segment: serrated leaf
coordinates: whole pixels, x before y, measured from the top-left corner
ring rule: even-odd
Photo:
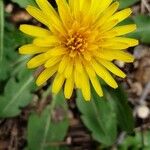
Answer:
[[[6,22],[5,23],[5,29],[4,44],[4,53],[5,51],[4,56],[6,57],[10,60],[14,61],[14,62],[19,59],[19,56],[22,56],[18,54],[17,49],[22,45],[30,42],[31,40],[31,38],[29,37],[24,36],[24,34],[23,34],[18,30],[17,30],[13,24]]]
[[[4,43],[3,45],[4,39],[4,7],[3,0],[0,0],[0,65],[2,63],[3,57],[3,50],[4,46],[3,48]]]
[[[31,150],[59,150],[59,146],[55,143],[59,143],[59,142],[64,140],[64,138],[66,135],[68,127],[67,111],[67,105],[65,101],[64,97],[62,93],[60,93],[55,97],[53,97],[51,105],[47,106],[41,115],[34,113],[30,116],[28,124],[28,148],[26,149]],[[54,121],[53,116],[56,112],[57,114],[57,108],[58,110],[60,109],[62,113],[61,114],[62,116],[60,120]]]
[[[113,110],[111,105],[108,100],[104,97],[100,97],[96,94],[94,90],[92,88],[92,98],[90,102],[85,102],[79,91],[77,94],[77,105],[82,115],[81,118],[86,127],[92,132],[92,137],[99,142],[103,143],[103,144],[108,146],[113,144],[115,142],[117,133],[117,126],[116,115]]]
[[[34,80],[32,75],[31,74],[27,74],[29,75],[22,79],[18,81],[17,82],[15,78],[11,78],[8,82],[5,87],[4,95],[0,97],[0,117],[4,118],[7,117],[12,117],[16,116],[21,112],[21,108],[26,106],[27,105],[31,102],[33,96],[31,92],[31,90],[34,86]]]
[[[121,87],[120,87],[115,90],[108,87],[106,87],[105,90],[105,94],[107,98],[112,104],[112,106],[116,112],[117,116],[117,119],[119,127],[123,130],[129,132],[133,131],[134,127],[134,120],[131,108],[129,107],[127,99],[127,96]]]
[[[35,0],[11,0],[16,3],[21,7],[25,8],[29,5],[36,6]]]
[[[20,46],[27,43],[32,39],[28,37],[26,37],[19,31],[14,27],[14,25],[7,22],[5,22],[5,28],[4,41],[4,45],[3,60],[0,64],[0,80],[4,81],[5,80],[10,76],[14,75],[11,73],[15,71],[16,71],[18,66],[14,66],[14,65],[17,61],[21,59],[22,56],[18,54],[17,50],[19,46]],[[23,61],[22,62],[26,60],[22,60]],[[21,61],[20,62],[21,65]]]

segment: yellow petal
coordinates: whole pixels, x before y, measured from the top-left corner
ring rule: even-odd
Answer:
[[[90,61],[92,56],[91,57],[91,53],[87,51],[84,51],[83,54],[84,58],[88,61]]]
[[[102,26],[104,22],[105,23],[108,19],[110,16],[114,14],[115,11],[116,13],[116,9],[117,10],[119,6],[119,2],[115,2],[112,4],[101,14],[96,23],[96,28],[101,26],[101,24]]]
[[[29,14],[42,23],[47,26],[49,26],[48,20],[47,19],[43,13],[42,11],[35,7],[31,6],[27,6],[27,8],[26,9]]]
[[[109,50],[103,49],[105,50],[100,50],[100,54],[98,55],[97,56],[104,59],[112,61],[113,60],[118,60],[126,62],[133,62],[134,60],[134,56],[128,53],[123,51],[113,50]]]
[[[31,25],[29,25],[23,24],[25,25],[21,25],[19,29],[24,33],[30,35],[30,36],[39,37],[44,37],[52,35],[51,34],[51,32],[47,30],[40,27],[35,26]]]
[[[107,22],[106,22],[99,28],[100,34],[104,33],[108,31],[114,27],[118,24],[118,20],[112,20]]]
[[[98,59],[99,63],[100,63],[105,67],[111,72],[120,77],[125,78],[126,76],[124,72],[122,71],[111,62],[103,59]]]
[[[50,49],[48,48],[44,48],[36,46],[32,44],[29,44],[25,45],[19,48],[19,53],[22,54],[36,54],[48,51]]]
[[[49,36],[42,38],[37,38],[32,42],[36,45],[42,47],[47,47],[56,46],[60,45],[60,41],[58,40],[59,39],[52,35],[50,36]]]
[[[48,1],[49,0],[36,0],[36,2],[43,12],[48,14],[53,15],[58,17],[58,15],[54,8],[52,6]]]
[[[55,65],[61,61],[61,57],[59,56],[57,57],[53,57],[49,58],[49,59],[45,64],[44,66],[47,68],[51,67]]]
[[[48,20],[50,25],[58,31],[64,35],[66,33],[62,24],[62,23],[59,18],[57,14],[51,5],[47,0],[36,0],[37,3],[42,10],[45,15],[46,16]]]
[[[83,15],[86,15],[88,10],[90,9],[91,4],[91,0],[80,0],[80,9]]]
[[[90,64],[85,64],[85,67],[86,71],[90,77],[95,77],[96,75],[95,71],[94,70]]]
[[[107,40],[106,41],[101,43],[101,45],[98,45],[101,47],[107,49],[111,49],[114,50],[112,49],[117,50],[128,49],[126,48],[130,47],[127,43],[115,42],[116,41]]]
[[[69,6],[71,9],[73,13],[74,14],[78,13],[80,11],[85,12],[86,11],[87,13],[88,9],[89,7],[90,9],[91,1],[92,0],[75,0],[77,1],[73,0],[68,0],[69,2]]]
[[[97,0],[92,0],[90,11],[90,13],[96,20],[98,16],[99,17],[100,14],[106,9],[107,9],[107,8],[112,2],[112,0],[99,0],[101,1]]]
[[[81,88],[81,84],[79,78],[80,78],[80,74],[75,66],[73,73],[74,73],[74,81],[77,88]]]
[[[64,73],[66,78],[70,78],[71,75],[73,71],[74,64],[73,60],[70,60],[67,65]]]
[[[59,65],[58,71],[59,73],[63,73],[70,59],[68,56],[64,56],[62,60]]]
[[[108,43],[109,41],[113,42],[116,42],[125,43],[129,45],[131,48],[131,46],[135,46],[139,44],[139,41],[135,39],[122,37],[114,37],[116,38],[109,39]],[[118,47],[119,47],[119,46],[118,45]]]
[[[113,38],[116,36],[117,32],[112,30],[105,32],[101,34],[101,37],[102,39]]]
[[[112,29],[112,31],[116,32],[116,36],[124,35],[134,31],[135,29],[136,31],[136,25],[135,24],[131,24],[129,25],[119,26]]]
[[[100,97],[104,96],[103,95],[103,92],[99,81],[98,80],[97,76],[93,77],[90,77],[91,82],[95,90]]]
[[[110,19],[113,20],[118,20],[120,23],[122,21],[131,15],[132,11],[130,8],[128,8],[123,10],[122,10],[114,14]]]
[[[64,90],[64,94],[67,99],[71,99],[70,98],[72,95],[74,87],[74,84],[73,73],[71,77],[66,79]]]
[[[67,0],[56,0],[56,1],[58,8],[59,14],[63,23],[67,29],[68,28],[71,27],[71,26],[73,22],[73,17],[72,19],[70,8],[67,2],[65,1]]]
[[[107,84],[113,88],[117,88],[118,86],[116,82],[110,74],[103,66],[98,63],[93,59],[91,63],[94,69],[98,76],[102,78]]]
[[[66,49],[63,47],[58,47],[60,46],[56,47],[55,47],[50,50],[45,54],[48,56],[60,56],[65,54],[66,53]]]
[[[77,20],[79,16],[79,14],[80,11],[79,10],[81,2],[81,0],[69,0],[69,5],[72,11],[72,14]]]
[[[88,75],[95,90],[99,96],[103,96],[103,92],[99,82],[97,78],[96,74],[94,70],[90,64],[89,64],[85,66],[86,70],[86,71]]]
[[[61,74],[57,73],[57,74],[54,80],[52,87],[52,92],[56,94],[59,92],[62,87],[65,80],[64,76]]]
[[[35,68],[39,66],[40,66],[45,63],[48,58],[45,54],[42,54],[38,55],[34,57],[27,63],[27,67],[30,68]]]
[[[75,62],[75,66],[79,73],[80,72],[81,73],[83,69],[83,66],[81,61],[80,58],[76,57]]]
[[[57,70],[57,68],[58,67],[54,66],[53,67],[46,69],[41,73],[37,79],[36,83],[39,87],[40,86],[46,82],[50,77],[54,75],[54,74]]]
[[[89,80],[89,79],[86,72],[85,72],[84,68],[83,68],[79,78],[80,86],[81,84],[81,89],[83,96],[86,101],[90,101],[91,97],[90,85]]]

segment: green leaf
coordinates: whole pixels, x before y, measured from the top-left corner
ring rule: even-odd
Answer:
[[[18,4],[19,6],[24,8],[28,6],[29,5],[36,6],[35,0],[11,0],[14,2]]]
[[[18,47],[19,47],[24,44],[29,43],[31,40],[31,38],[25,36],[19,31],[14,27],[14,25],[5,21],[4,44],[3,60],[0,64],[0,80],[4,81],[5,80],[9,78],[7,77],[14,75],[11,73],[15,71],[19,68],[16,68],[15,64],[20,60],[22,56],[17,52]],[[22,61],[23,62],[26,59],[22,60]],[[21,64],[21,60],[20,63]]]
[[[105,90],[105,94],[108,100],[111,102],[114,109],[117,115],[117,119],[119,127],[123,130],[129,132],[133,131],[134,127],[134,121],[131,108],[129,107],[127,99],[127,96],[121,87],[120,87],[115,90],[108,87],[106,87]]]
[[[53,97],[51,105],[47,106],[45,110],[43,111],[41,115],[34,113],[30,116],[28,124],[28,138],[27,136],[28,142],[28,150],[59,150],[59,145],[56,145],[60,142],[63,141],[68,129],[68,125],[67,110],[67,105],[63,95],[62,92],[55,96]],[[61,115],[60,119],[57,118],[57,114]]]
[[[0,64],[0,80],[2,81],[6,79],[6,77],[7,79],[11,70],[9,67],[10,66],[9,62],[5,59],[5,56]]]
[[[4,7],[3,0],[0,0],[0,65],[3,59],[3,52],[4,46],[3,48],[4,36]]]
[[[118,0],[120,4],[120,9],[121,9],[131,6],[136,3],[140,1],[141,0]]]
[[[133,18],[133,20],[137,26],[137,31],[133,32],[131,35],[136,38],[138,39],[143,43],[150,44],[150,16],[140,15],[136,16]]]
[[[84,98],[82,97],[80,92],[78,90],[77,97],[77,105],[82,115],[81,118],[83,122],[86,126],[92,133],[92,137],[99,142],[100,142],[107,146],[111,145],[115,142],[117,133],[117,124],[116,115],[112,108],[112,107],[109,101],[104,97],[100,97],[96,94],[94,90],[92,88],[92,98],[90,102],[88,102],[84,101]]]
[[[34,86],[34,80],[32,74],[28,73],[28,75],[27,76],[23,78],[19,78],[19,81],[16,81],[15,78],[11,78],[8,82],[5,87],[4,95],[0,97],[0,117],[4,117],[2,118],[8,117],[12,117],[16,116],[21,112],[21,108],[26,106],[31,102],[33,95],[31,92]]]
[[[139,149],[145,150],[149,150],[150,148],[150,139],[149,141],[150,137],[150,132],[149,130],[147,131],[143,131],[143,133],[142,133],[138,131],[136,132],[134,136],[130,136],[124,137],[126,138],[122,141],[124,142],[120,144],[118,148],[118,150],[129,150],[127,149],[136,150],[141,150]]]
[[[5,57],[9,58],[8,59],[13,61],[14,62],[19,59],[20,59],[21,54],[20,56],[18,52],[19,51],[17,51],[20,46],[25,44],[31,42],[31,38],[26,36],[17,29],[15,28],[13,24],[6,22],[5,23],[5,29],[4,44],[4,50],[5,54],[4,52]]]
[[[129,37],[134,38],[135,38],[139,40],[143,43],[148,44],[150,43],[150,37],[149,39],[150,35],[150,16],[142,15],[138,15],[136,16],[135,16],[132,18],[127,19],[120,24],[121,25],[131,24],[135,23],[137,26],[137,30],[125,36]]]

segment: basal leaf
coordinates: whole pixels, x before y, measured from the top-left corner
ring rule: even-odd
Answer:
[[[4,95],[0,97],[0,117],[12,117],[17,116],[20,112],[22,107],[24,107],[29,104],[32,99],[33,95],[32,96],[31,90],[34,86],[34,80],[32,75],[31,74],[27,74],[29,75],[25,77],[18,81],[17,82],[15,78],[11,78],[8,82],[5,87]]]
[[[17,50],[19,46],[20,46],[27,43],[32,39],[28,37],[26,37],[19,31],[14,27],[14,25],[5,21],[4,42],[3,60],[0,64],[0,80],[3,81],[7,79],[8,79],[8,77],[13,75],[12,73],[18,69],[18,66],[14,66],[15,63],[22,59],[22,56],[18,54]],[[22,62],[26,60],[22,60],[23,61]],[[23,68],[22,66],[21,70]],[[21,65],[21,61],[20,62]]]
[[[16,62],[16,60],[20,59],[20,57],[18,56],[20,56],[17,51],[20,46],[29,42],[30,42],[31,38],[26,36],[23,35],[25,34],[22,34],[18,29],[17,30],[15,26],[8,22],[5,22],[5,29],[4,44],[4,56],[8,58],[8,59],[13,61]]]
[[[134,121],[131,108],[129,107],[127,99],[127,96],[121,87],[120,87],[115,90],[108,87],[106,87],[105,90],[105,94],[107,98],[112,104],[113,107],[116,112],[117,116],[117,121],[120,128],[125,131],[129,132],[133,131],[134,127]]]
[[[24,8],[28,6],[29,5],[36,6],[35,0],[11,0],[14,2],[18,4],[19,6]]]
[[[5,60],[5,56],[0,64],[0,81],[2,81],[6,79],[6,77],[7,79],[11,70],[9,67],[10,65],[8,61],[7,60],[6,58]]]
[[[121,25],[125,25],[130,23],[131,24],[135,23],[137,26],[137,30],[125,36],[127,36],[133,38],[135,38],[139,40],[139,41],[143,43],[148,44],[150,43],[150,37],[149,39],[150,35],[150,16],[142,15],[139,15],[135,16],[132,18],[127,19],[120,24]]]
[[[34,113],[30,116],[28,124],[28,148],[26,149],[31,150],[59,150],[58,142],[59,144],[59,142],[64,140],[64,138],[66,135],[68,127],[67,110],[67,106],[64,97],[62,93],[58,93],[60,94],[54,97],[53,96],[52,102],[49,106],[48,105],[44,111],[43,111],[41,115]],[[60,119],[59,119],[54,115],[58,113],[59,111],[59,115],[61,115]]]
[[[131,6],[141,0],[118,0],[120,4],[120,9],[127,8],[125,7],[130,7]]]
[[[133,18],[133,20],[137,26],[137,31],[136,31],[132,34],[131,35],[136,38],[137,38],[142,42],[148,44],[150,44],[150,37],[149,39],[150,35],[150,16],[140,15],[136,16]]]
[[[77,93],[78,97],[77,98],[77,105],[82,115],[82,117],[81,117],[83,122],[86,126],[92,133],[92,137],[99,142],[103,143],[103,144],[108,146],[113,144],[114,143],[116,139],[117,129],[117,124],[116,115],[113,110],[110,103],[109,102],[105,97],[100,97],[96,94],[94,90],[92,90],[92,98],[90,102],[85,102],[80,92]]]

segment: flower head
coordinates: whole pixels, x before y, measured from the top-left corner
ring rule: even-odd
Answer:
[[[111,62],[114,60],[118,60],[126,62],[133,62],[134,57],[124,50],[139,43],[134,39],[123,37],[122,36],[135,30],[137,26],[133,24],[121,26],[118,26],[118,23],[127,18],[132,12],[129,8],[116,12],[119,6],[118,2],[112,3],[112,0],[56,0],[58,8],[58,13],[47,0],[36,0],[39,8],[28,6],[26,9],[30,15],[46,26],[46,28],[39,27],[31,25],[21,25],[19,30],[29,35],[35,37],[32,44],[22,46],[18,51],[22,54],[28,54],[35,55],[27,64],[28,68],[35,68],[40,66],[44,66],[44,71],[39,76],[36,82],[39,86],[46,82],[50,77],[55,76],[52,87],[52,92],[57,94],[64,84],[64,93],[66,98],[70,98],[75,87],[81,89],[83,95],[86,100],[90,100],[91,95],[90,88],[90,82],[100,97],[103,96],[102,88],[99,82],[98,77],[104,80],[107,84],[113,88],[117,88],[118,86],[116,82],[110,73],[110,72],[120,77],[124,78],[125,74]]]

